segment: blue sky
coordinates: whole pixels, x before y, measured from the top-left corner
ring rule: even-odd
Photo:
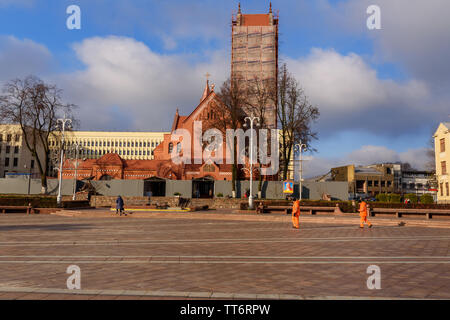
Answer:
[[[0,84],[12,78],[34,74],[55,83],[64,90],[66,99],[78,105],[82,130],[134,130],[147,131],[168,130],[176,107],[185,115],[195,108],[202,91],[205,73],[209,72],[217,86],[228,77],[230,56],[230,17],[237,9],[237,1],[222,0],[166,1],[120,0],[0,0]],[[365,164],[376,161],[407,161],[422,169],[427,159],[423,154],[433,130],[440,121],[448,121],[450,96],[450,68],[446,60],[450,53],[450,24],[445,15],[450,6],[446,0],[421,1],[310,0],[273,1],[273,8],[280,11],[280,59],[298,79],[312,103],[318,106],[322,114],[315,126],[320,138],[314,143],[317,153],[310,155],[311,162],[304,167],[313,175],[326,171],[329,166],[354,162]],[[67,30],[66,25],[66,8],[73,4],[80,6],[82,15],[82,30]],[[369,31],[366,26],[366,9],[372,3],[381,7],[382,29]],[[269,1],[241,0],[243,13],[264,13],[268,11]]]

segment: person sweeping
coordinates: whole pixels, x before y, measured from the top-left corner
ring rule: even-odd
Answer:
[[[360,198],[360,205],[359,209],[360,217],[360,228],[364,228],[364,223],[366,223],[370,229],[372,226],[372,224],[368,221],[367,217],[368,213],[367,207],[367,203]]]
[[[300,201],[294,198],[294,200],[292,210],[292,220],[293,228],[299,229],[299,224],[300,206]]]
[[[121,196],[119,195],[116,200],[116,214],[122,215],[123,212],[124,214],[124,202]]]

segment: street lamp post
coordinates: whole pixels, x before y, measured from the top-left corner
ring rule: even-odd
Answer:
[[[250,186],[249,205],[249,209],[253,209],[254,208],[253,199],[253,129],[254,123],[255,121],[259,122],[259,117],[254,117],[253,114],[249,117],[245,117],[244,121],[249,121],[250,123],[250,127],[251,131],[250,136],[250,157],[249,161],[250,165]]]
[[[30,163],[30,167],[28,177],[28,195],[30,195],[30,187],[31,181],[32,167]],[[26,163],[24,166],[25,170],[27,167]]]
[[[299,199],[302,200],[302,182],[303,178],[302,177],[302,160],[303,162],[302,155],[303,151],[306,151],[306,144],[303,144],[301,140],[300,143],[295,145],[295,146],[299,152]]]
[[[73,150],[74,150],[76,154],[75,159],[75,170],[74,179],[73,196],[72,198],[75,202],[76,198],[76,191],[77,177],[78,161],[78,157],[80,150],[82,150],[81,146],[79,143],[75,143],[73,146]]]
[[[58,119],[57,122],[61,124],[62,131],[61,142],[60,166],[59,171],[59,183],[58,187],[57,204],[59,205],[61,204],[62,196],[61,191],[62,193],[62,182],[63,168],[64,152],[64,148],[65,142],[64,137],[66,125],[69,127],[71,125],[72,121],[71,119],[67,119],[65,115],[63,119]]]

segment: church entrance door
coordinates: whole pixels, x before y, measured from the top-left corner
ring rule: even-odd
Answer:
[[[213,178],[208,176],[209,177],[205,177],[193,180],[193,193],[192,197],[195,198],[213,198],[214,194],[214,180]]]
[[[155,177],[154,177],[144,181],[144,196],[153,196],[157,196],[164,197],[166,194],[166,181],[163,179]]]

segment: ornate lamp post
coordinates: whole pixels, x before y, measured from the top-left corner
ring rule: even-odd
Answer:
[[[81,144],[77,143],[76,143],[72,145],[72,150],[75,151],[75,165],[74,182],[73,191],[73,195],[72,199],[75,200],[76,200],[76,193],[77,177],[78,161],[78,157],[81,150],[83,150],[83,148],[81,148]]]
[[[65,137],[64,137],[66,125],[67,125],[68,129],[72,123],[72,119],[67,119],[65,115],[63,119],[59,119],[58,118],[57,123],[61,125],[62,132],[61,143],[60,165],[59,172],[59,183],[58,187],[57,204],[59,205],[61,204],[62,194],[61,196],[62,185],[63,165],[64,155]]]
[[[253,114],[249,117],[245,117],[244,121],[249,121],[250,123],[251,134],[250,135],[250,152],[249,157],[250,157],[249,161],[250,167],[250,186],[249,205],[249,209],[253,209],[254,208],[253,201],[253,128],[255,120],[258,127],[259,123],[259,117],[254,117]],[[247,127],[247,124],[245,123],[244,127]]]
[[[28,196],[30,193],[31,177],[32,173],[32,167],[30,163],[30,166],[28,176]],[[25,163],[24,168],[27,169],[27,165]]]
[[[303,151],[307,151],[306,146],[307,148],[306,144],[303,144],[301,140],[300,143],[296,144],[295,145],[296,150],[299,152],[299,199],[302,200],[302,180],[303,182],[302,173],[302,160],[303,162],[302,155]]]

